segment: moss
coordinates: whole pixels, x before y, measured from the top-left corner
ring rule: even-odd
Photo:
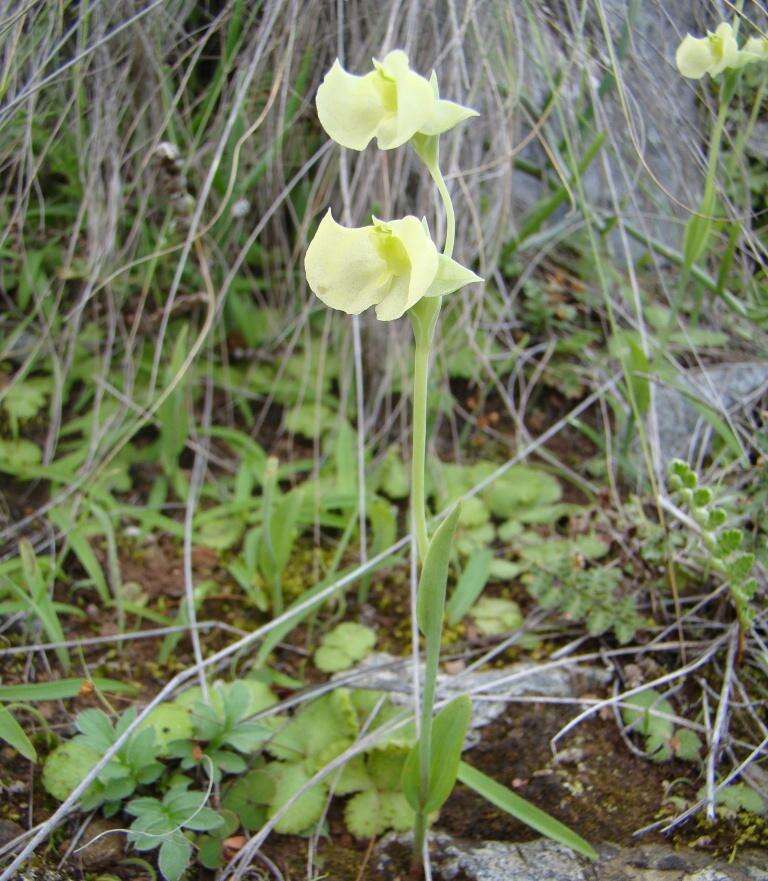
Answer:
[[[744,811],[729,815],[721,814],[711,822],[704,813],[696,815],[691,822],[678,831],[673,838],[674,842],[702,849],[729,860],[735,859],[740,850],[755,848],[768,848],[768,818]],[[665,811],[663,816],[670,816],[670,811]]]

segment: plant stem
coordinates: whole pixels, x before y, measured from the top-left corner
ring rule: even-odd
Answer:
[[[410,311],[415,340],[413,398],[411,511],[420,562],[423,566],[429,546],[425,490],[428,386],[430,355],[441,304],[441,297],[424,297]],[[429,793],[433,714],[440,653],[440,633],[436,638],[426,638],[424,684],[421,698],[419,740],[419,804],[414,823],[414,843],[413,862],[415,867],[422,863],[428,827],[428,817],[425,809]],[[439,166],[437,137],[424,142],[425,150],[418,150],[441,196],[446,216],[446,235],[443,252],[448,257],[452,256],[455,239],[455,214],[449,192]]]
[[[419,558],[423,563],[429,543],[426,522],[425,476],[427,407],[428,376],[430,353],[429,342],[418,338],[423,335],[415,332],[416,339],[414,361],[413,412],[412,439],[412,478],[411,501],[412,517],[416,538]]]
[[[451,198],[437,160],[435,156],[435,161],[427,163],[427,167],[432,178],[437,188],[443,203],[446,217],[446,235],[443,252],[446,256],[451,257],[453,252],[455,240],[455,214]]]
[[[430,777],[433,715],[441,642],[439,633],[437,640],[427,637],[425,649],[425,669],[420,718],[419,747],[419,800],[420,808],[417,812],[414,827],[414,861],[421,859],[428,822],[427,814],[423,807],[428,801]]]

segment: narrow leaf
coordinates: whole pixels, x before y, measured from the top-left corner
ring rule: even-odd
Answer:
[[[430,777],[427,801],[424,809],[427,814],[439,810],[450,795],[455,785],[465,738],[471,720],[472,706],[471,699],[465,694],[448,703],[436,716],[433,722]]]
[[[4,707],[0,705],[0,740],[5,741],[27,759],[33,762],[37,761],[37,757],[36,750],[21,726],[10,712]]]
[[[447,606],[447,620],[450,625],[457,625],[472,606],[484,588],[489,578],[493,552],[487,548],[479,548],[471,554],[454,590]]]
[[[97,678],[90,680],[82,678],[68,678],[48,682],[20,684],[16,685],[0,685],[0,702],[15,701],[31,701],[56,700],[74,697],[80,693],[84,686],[88,687],[92,686],[94,690],[115,693],[135,693],[135,687],[130,684],[109,679]]]
[[[460,513],[461,507],[458,503],[436,531],[430,543],[423,566],[418,588],[417,609],[418,627],[428,640],[439,640],[443,619],[448,568],[454,534]]]
[[[561,822],[491,778],[464,762],[459,762],[458,779],[494,805],[549,838],[565,845],[582,855],[591,859],[597,859],[598,855],[588,842]]]

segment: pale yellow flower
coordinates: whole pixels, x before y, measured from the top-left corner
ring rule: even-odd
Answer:
[[[746,42],[739,54],[739,62],[738,66],[741,67],[749,63],[768,60],[768,39],[761,37],[750,37]]]
[[[424,222],[413,216],[386,222],[375,219],[372,225],[358,228],[348,228],[337,224],[329,209],[322,221],[305,254],[305,272],[310,289],[329,307],[351,314],[358,314],[375,305],[377,318],[386,321],[399,318],[424,296],[439,296],[450,293],[469,283],[483,280],[452,259],[439,254]]]
[[[706,74],[715,77],[726,69],[740,66],[741,60],[737,42],[731,25],[724,22],[717,27],[714,33],[710,31],[704,38],[696,38],[689,34],[681,42],[676,53],[676,62],[678,69],[682,75],[689,78],[698,79]]]
[[[321,123],[330,137],[342,146],[362,151],[375,136],[380,149],[392,149],[405,144],[417,132],[428,135],[439,135],[469,117],[477,115],[476,111],[438,97],[436,78],[430,81],[410,69],[408,58],[402,50],[396,50],[387,54],[381,62],[373,60],[374,70],[362,76],[353,75],[344,70],[337,59],[319,87],[316,98],[317,111]]]

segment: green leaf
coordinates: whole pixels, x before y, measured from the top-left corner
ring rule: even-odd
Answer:
[[[160,846],[158,861],[158,866],[163,877],[168,881],[179,881],[189,865],[192,854],[192,844],[182,833],[177,831],[165,838]]]
[[[410,483],[408,473],[400,456],[397,445],[391,445],[387,451],[377,476],[377,489],[393,501],[406,498],[410,491]]]
[[[275,785],[273,776],[267,771],[263,769],[255,769],[234,781],[224,792],[222,798],[222,807],[236,814],[246,831],[253,831],[259,828],[264,824],[267,814],[267,808],[275,796]]]
[[[500,635],[515,630],[521,626],[523,621],[523,616],[517,603],[504,598],[488,597],[482,597],[470,612],[471,616],[480,632],[485,635],[491,636]]]
[[[31,683],[15,685],[0,685],[0,702],[59,700],[78,696],[84,686],[92,686],[97,691],[134,694],[137,689],[131,684],[103,678],[86,679],[82,678],[66,678],[49,682]]]
[[[612,337],[609,347],[611,352],[621,363],[631,398],[640,416],[646,414],[650,401],[650,388],[648,376],[650,368],[647,356],[644,352],[637,334],[629,331],[621,331]]]
[[[149,714],[140,725],[138,730],[151,729],[154,733],[160,754],[174,741],[191,738],[193,734],[192,720],[189,710],[185,707],[174,702],[162,703],[153,710]]]
[[[458,624],[468,611],[482,591],[489,579],[493,552],[486,548],[481,548],[471,554],[452,594],[447,606],[447,619],[449,624],[454,625]]]
[[[720,555],[724,557],[736,551],[741,547],[743,540],[743,533],[741,529],[737,528],[732,528],[723,531],[718,538],[718,550]]]
[[[677,757],[684,760],[695,761],[699,756],[703,743],[697,734],[689,729],[681,729],[676,732],[674,748]]]
[[[735,812],[741,810],[762,815],[765,811],[765,802],[758,792],[746,784],[739,783],[723,787],[717,792],[716,799],[717,804],[721,805],[727,809]],[[700,791],[699,797],[703,797],[703,791]]]
[[[305,831],[320,819],[326,802],[327,790],[325,783],[318,783],[299,796],[275,825],[275,831],[285,834],[299,834]],[[292,799],[295,795],[309,780],[311,776],[300,764],[290,764],[276,763],[269,767],[274,774],[275,790],[269,814],[271,818]]]
[[[670,702],[662,698],[660,694],[653,689],[646,689],[626,699],[627,706],[622,711],[625,724],[647,737],[654,736],[664,740],[669,740],[673,734],[673,723],[671,719],[660,717],[654,713],[670,716],[674,715],[674,709]]]
[[[439,711],[434,718],[432,732],[431,763],[427,801],[423,811],[428,814],[440,809],[452,792],[455,784],[465,737],[471,721],[472,701],[466,694],[456,698]],[[419,750],[417,744],[414,750]]]
[[[347,669],[367,655],[374,646],[376,639],[375,631],[364,625],[353,622],[344,622],[323,636],[321,643],[314,656],[315,665],[324,672],[336,672]]]
[[[711,218],[715,213],[716,204],[714,188],[707,187],[697,214],[692,215],[687,222],[685,230],[683,251],[684,267],[689,273],[693,266],[704,254],[706,250],[712,224]]]
[[[423,566],[418,588],[417,607],[417,618],[419,628],[428,641],[440,640],[442,628],[448,570],[454,534],[461,510],[461,505],[457,504],[437,529],[430,543]]]
[[[73,740],[62,744],[50,753],[46,759],[43,770],[42,784],[48,792],[60,801],[64,801],[75,788],[87,775],[102,756],[99,752],[84,743]]]
[[[4,741],[26,758],[33,762],[37,762],[37,755],[34,747],[24,730],[11,713],[4,707],[0,704],[0,740]]]
[[[598,855],[592,846],[572,830],[553,817],[491,778],[464,762],[459,762],[458,779],[494,805],[549,838],[565,845],[587,858],[596,860]]]

